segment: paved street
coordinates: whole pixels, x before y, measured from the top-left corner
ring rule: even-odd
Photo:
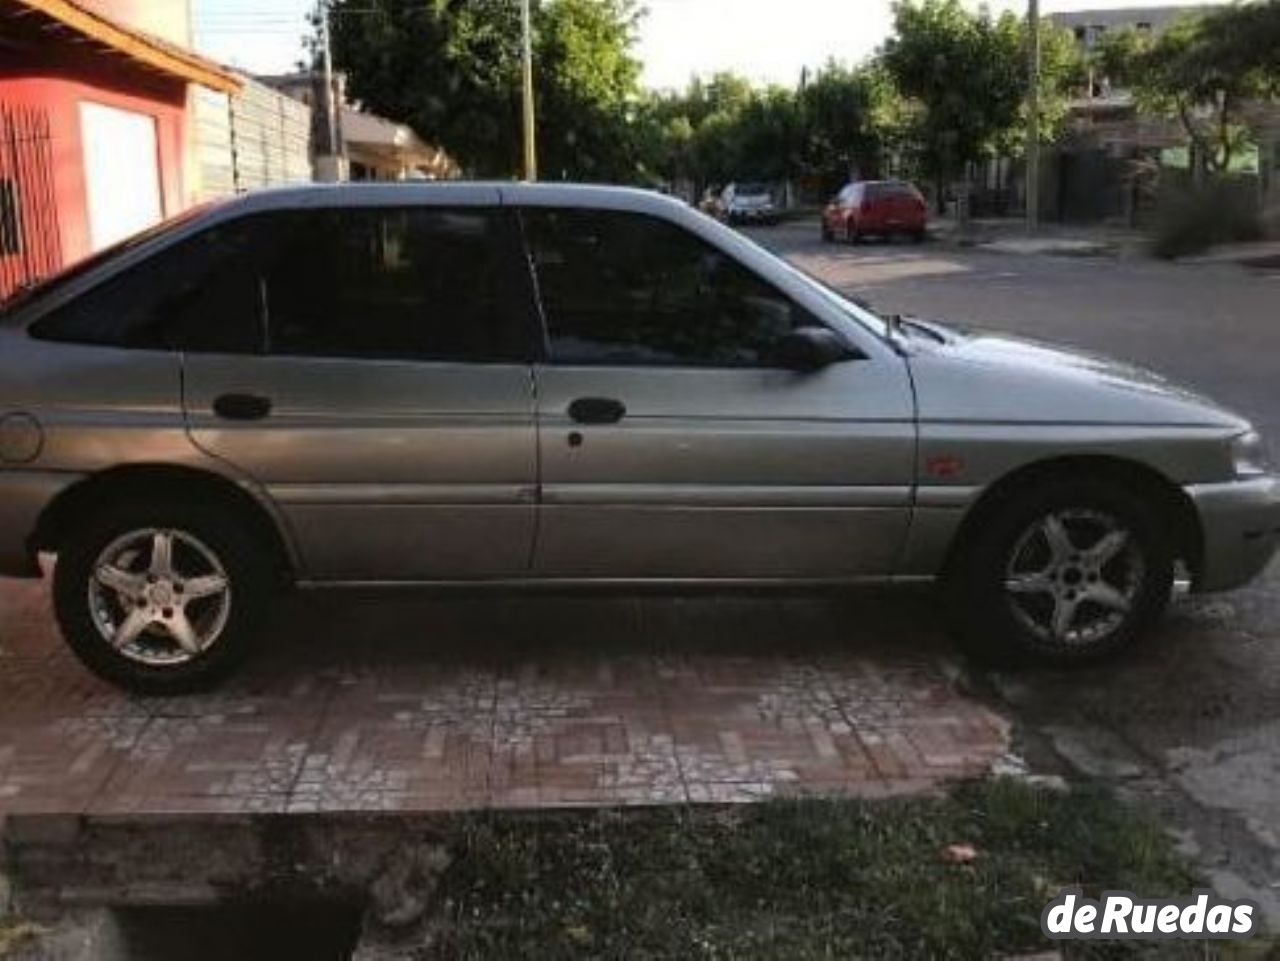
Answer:
[[[1271,436],[1280,438],[1280,392],[1276,383],[1280,350],[1280,271],[1249,271],[1231,264],[1171,264],[1140,258],[1119,260],[1102,257],[1004,255],[975,248],[869,243],[855,248],[820,243],[816,223],[753,231],[753,236],[840,288],[870,300],[879,309],[1002,329],[1074,344],[1152,367],[1197,387],[1255,420]]]
[[[1280,625],[1280,562],[1260,582],[1241,592],[1182,601],[1150,642],[1120,659],[1089,670],[1028,672],[988,678],[1010,707],[1023,747],[1033,755],[1063,757],[1084,773],[1097,775],[1158,806],[1225,893],[1244,890],[1264,903],[1274,924],[1280,920]],[[1280,272],[1254,272],[1232,265],[1173,265],[1145,260],[1006,255],[934,245],[826,246],[817,241],[817,228],[806,225],[756,232],[759,239],[848,292],[857,293],[880,309],[997,328],[1072,343],[1150,366],[1184,381],[1250,416],[1273,440],[1280,437]]]

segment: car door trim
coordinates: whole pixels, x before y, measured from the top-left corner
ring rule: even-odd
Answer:
[[[529,504],[537,500],[537,486],[526,484],[443,484],[421,483],[387,484],[324,484],[306,483],[302,484],[275,484],[268,487],[270,495],[281,503],[293,505],[342,504],[365,506],[395,505]]]
[[[737,485],[597,484],[543,484],[542,503],[549,504],[698,507],[703,508],[732,508],[756,506],[779,508],[902,508],[911,505],[912,487],[905,485],[845,486],[811,485]]]

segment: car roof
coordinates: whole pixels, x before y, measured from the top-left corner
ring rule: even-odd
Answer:
[[[534,183],[503,181],[457,181],[423,182],[400,182],[308,184],[260,189],[230,199],[219,205],[220,210],[237,214],[286,209],[379,206],[408,204],[481,206],[496,205],[557,206],[614,209],[641,212],[657,212],[685,206],[680,200],[655,191],[636,188],[564,183]]]

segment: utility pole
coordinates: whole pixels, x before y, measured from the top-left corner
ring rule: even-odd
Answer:
[[[318,179],[335,181],[341,179],[341,147],[339,143],[337,112],[335,101],[328,0],[317,0],[317,15],[319,20],[322,62],[322,107],[325,119],[326,139],[324,153],[326,157]]]
[[[532,22],[530,4],[531,0],[521,0],[522,28],[523,116],[523,138],[524,172],[525,180],[532,182],[538,180],[537,167],[536,132],[534,102],[533,73]]]
[[[1029,233],[1035,233],[1039,226],[1040,184],[1040,84],[1041,66],[1041,32],[1039,0],[1028,0],[1029,69],[1028,74],[1028,133],[1026,147],[1026,228]]]

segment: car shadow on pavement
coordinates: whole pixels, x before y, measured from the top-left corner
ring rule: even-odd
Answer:
[[[433,596],[410,592],[302,592],[286,599],[272,615],[258,656],[213,692],[179,697],[137,699],[110,688],[85,673],[58,641],[41,585],[0,584],[6,617],[0,643],[0,812],[72,811],[92,814],[409,810],[754,800],[781,794],[838,793],[871,796],[928,789],[944,781],[984,774],[1008,748],[1008,723],[959,685],[955,656],[935,622],[929,593],[661,595],[577,595]]]

